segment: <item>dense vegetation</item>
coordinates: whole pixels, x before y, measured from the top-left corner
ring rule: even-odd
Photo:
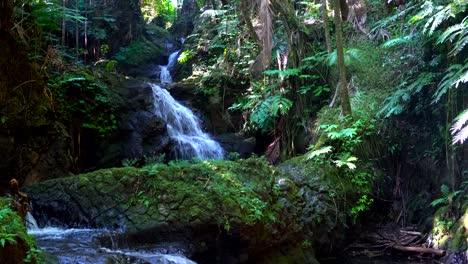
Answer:
[[[198,107],[212,133],[236,133],[257,138],[256,153],[264,156],[270,164],[305,169],[301,172],[313,179],[318,172],[331,209],[322,212],[336,215],[336,222],[328,224],[332,233],[336,225],[360,228],[364,218],[378,225],[393,222],[401,227],[416,226],[424,232],[431,232],[439,247],[465,253],[468,247],[468,172],[465,141],[468,137],[468,99],[465,91],[468,85],[468,13],[466,0],[349,0],[345,1],[247,0],[140,0],[59,1],[55,0],[1,0],[2,12],[0,23],[0,168],[6,173],[0,177],[0,194],[6,193],[10,178],[16,178],[22,183],[32,183],[118,164],[137,166],[157,160],[157,165],[143,167],[155,175],[152,189],[135,191],[133,202],[148,206],[154,202],[149,194],[154,189],[182,188],[185,194],[221,212],[219,223],[229,232],[231,221],[240,221],[251,227],[258,221],[270,228],[275,222],[277,192],[264,197],[239,183],[256,174],[247,170],[258,167],[268,171],[269,184],[274,185],[273,168],[255,159],[238,161],[246,166],[244,171],[229,161],[168,165],[164,150],[122,161],[121,156],[103,165],[95,160],[112,159],[101,153],[113,148],[126,129],[126,81],[139,76],[141,68],[166,61],[169,53],[181,47],[175,80],[190,91],[192,104]],[[199,195],[190,188],[201,187],[198,179],[208,179],[203,187],[212,186],[213,196]],[[15,239],[10,229],[0,230],[0,250]],[[236,174],[236,179],[211,178],[209,171],[215,167],[225,171],[221,175]],[[14,217],[6,202],[2,202],[0,217]],[[158,183],[156,170],[163,176],[169,172],[175,177]],[[179,179],[185,170],[200,170],[199,174]],[[193,186],[185,185],[187,179],[195,181]],[[10,228],[19,228],[14,220]],[[228,192],[240,192],[238,197]]]

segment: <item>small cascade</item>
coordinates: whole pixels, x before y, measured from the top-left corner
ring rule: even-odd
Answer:
[[[200,121],[190,109],[182,105],[171,96],[168,91],[155,84],[150,84],[153,90],[155,110],[156,115],[157,115],[166,121],[168,133],[171,138],[176,144],[173,149],[176,159],[190,159],[194,157],[197,157],[201,159],[219,159],[223,158],[223,150],[217,142],[210,138],[208,134],[203,132],[200,126]]]
[[[30,212],[27,212],[26,217],[26,224],[27,230],[38,230],[39,228],[37,222]]]
[[[180,51],[179,50],[175,52],[171,53],[168,59],[168,64],[164,66],[162,65],[160,65],[160,71],[161,71],[160,75],[160,79],[161,83],[172,83],[172,77],[170,73],[170,68],[175,64],[175,60],[176,60],[178,56]]]

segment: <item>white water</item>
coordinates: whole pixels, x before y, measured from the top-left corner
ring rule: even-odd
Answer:
[[[152,88],[154,98],[155,114],[163,119],[167,124],[168,133],[175,144],[173,147],[173,152],[176,159],[190,159],[196,157],[202,159],[219,159],[223,158],[223,150],[219,144],[211,138],[208,134],[203,132],[200,126],[200,121],[191,110],[178,102],[172,97],[168,91],[155,84],[150,84]],[[172,80],[169,71],[174,64],[180,51],[176,51],[169,56],[168,66],[161,66],[161,74],[160,78],[162,83],[170,83]]]
[[[168,250],[163,247],[156,247],[152,249],[121,249],[115,248],[111,249],[100,246],[96,239],[97,236],[102,235],[106,236],[115,233],[102,229],[64,229],[53,227],[48,227],[40,229],[28,230],[28,233],[36,237],[37,243],[41,250],[57,257],[59,264],[90,264],[119,263],[141,263],[137,260],[143,260],[152,264],[197,264],[183,256],[180,250],[175,249],[176,253],[171,254],[161,253]]]
[[[174,142],[173,151],[177,159],[188,159],[196,157],[202,159],[219,159],[223,158],[223,150],[217,142],[210,138],[210,136],[202,131],[199,120],[190,109],[182,105],[171,96],[168,91],[155,84],[151,84],[153,91],[154,98],[155,114],[167,122],[167,130],[169,135]]]
[[[38,225],[35,219],[30,212],[27,212],[26,219],[26,226],[28,230],[35,230],[39,229]]]
[[[160,82],[163,83],[172,83],[172,77],[170,73],[170,68],[175,64],[175,60],[176,60],[178,56],[180,51],[176,51],[171,54],[170,55],[168,59],[168,64],[164,66],[160,65],[160,71],[161,69],[160,78]]]

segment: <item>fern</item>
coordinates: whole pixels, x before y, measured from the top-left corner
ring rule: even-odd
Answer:
[[[344,62],[346,66],[349,66],[355,63],[358,63],[362,61],[363,57],[363,53],[360,49],[345,49],[344,54]],[[337,54],[336,49],[335,51],[331,53],[328,57],[328,65],[331,66],[337,65]]]
[[[454,47],[449,54],[451,55],[455,55],[459,54],[468,43],[468,17],[467,17],[463,19],[461,23],[457,24],[454,25],[446,29],[443,33],[438,39],[438,44],[441,44],[447,41],[455,42]]]
[[[461,83],[468,83],[468,61],[467,59],[464,65],[458,64],[451,65],[446,71],[445,75],[442,79],[438,86],[437,90],[433,96],[433,103],[437,103],[443,95],[447,93],[449,89],[453,88],[457,88]]]
[[[297,76],[301,73],[301,69],[299,68],[290,68],[292,69],[278,70],[266,70],[264,73],[267,75],[277,75],[281,77]]]
[[[358,161],[358,159],[356,157],[352,156],[351,157],[349,153],[342,155],[339,160],[335,160],[333,161],[336,165],[337,167],[341,167],[345,165],[351,170],[357,169],[356,168],[356,166],[354,162]]]
[[[463,193],[463,190],[458,190],[451,192],[448,186],[444,184],[441,187],[441,189],[442,197],[438,198],[431,202],[431,206],[435,207],[436,206],[443,205],[447,205],[453,202],[457,197],[459,195]]]
[[[455,118],[456,123],[452,126],[451,131],[454,136],[453,140],[453,144],[459,143],[463,143],[468,137],[468,125],[467,127],[466,123],[468,120],[468,109],[465,109],[464,111]]]
[[[439,25],[450,18],[455,18],[458,14],[462,14],[466,9],[466,0],[455,0],[445,6],[438,6],[435,8],[438,12],[428,19],[423,29],[423,32],[432,35]],[[432,13],[434,9],[431,5],[430,11],[425,13]]]
[[[412,42],[412,37],[411,35],[407,35],[407,36],[395,38],[391,39],[387,41],[383,44],[382,45],[383,48],[390,48],[403,44],[407,44]]]
[[[385,118],[402,113],[409,102],[411,100],[412,96],[420,92],[425,86],[432,84],[435,77],[435,74],[431,72],[423,72],[412,82],[409,85],[407,80],[400,83],[398,90],[390,97],[386,99],[385,104],[381,111],[378,112],[378,115],[384,115]]]
[[[306,159],[309,160],[314,159],[316,157],[320,156],[324,154],[330,153],[333,149],[334,148],[330,146],[326,146],[319,149],[318,150],[312,151],[306,155]]]

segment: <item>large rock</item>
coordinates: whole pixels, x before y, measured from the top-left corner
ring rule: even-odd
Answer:
[[[263,160],[254,158],[235,162],[225,161],[202,162],[194,164],[185,162],[168,165],[158,164],[141,169],[133,168],[106,169],[82,175],[52,180],[29,186],[26,190],[31,198],[34,215],[40,225],[52,224],[56,225],[102,227],[125,230],[125,235],[120,237],[130,244],[134,243],[181,242],[186,244],[192,259],[215,263],[225,259],[227,263],[256,262],[274,263],[267,260],[275,254],[288,255],[289,249],[296,252],[301,243],[321,232],[326,234],[329,226],[313,221],[314,215],[321,216],[322,211],[317,214],[314,210],[331,206],[325,195],[301,194],[302,189],[297,187],[287,174],[281,175]],[[313,205],[306,209],[309,205],[304,198],[313,199]],[[276,249],[285,245],[290,246],[280,253]],[[303,259],[308,257],[302,257],[294,253],[295,258]],[[303,224],[312,224],[307,229]],[[306,260],[299,263],[313,263]],[[312,185],[307,189],[312,191]]]
[[[241,158],[245,158],[249,157],[254,153],[256,145],[256,139],[253,137],[247,137],[240,133],[230,133],[226,134],[217,135],[216,138],[227,154],[233,152],[238,153]]]

